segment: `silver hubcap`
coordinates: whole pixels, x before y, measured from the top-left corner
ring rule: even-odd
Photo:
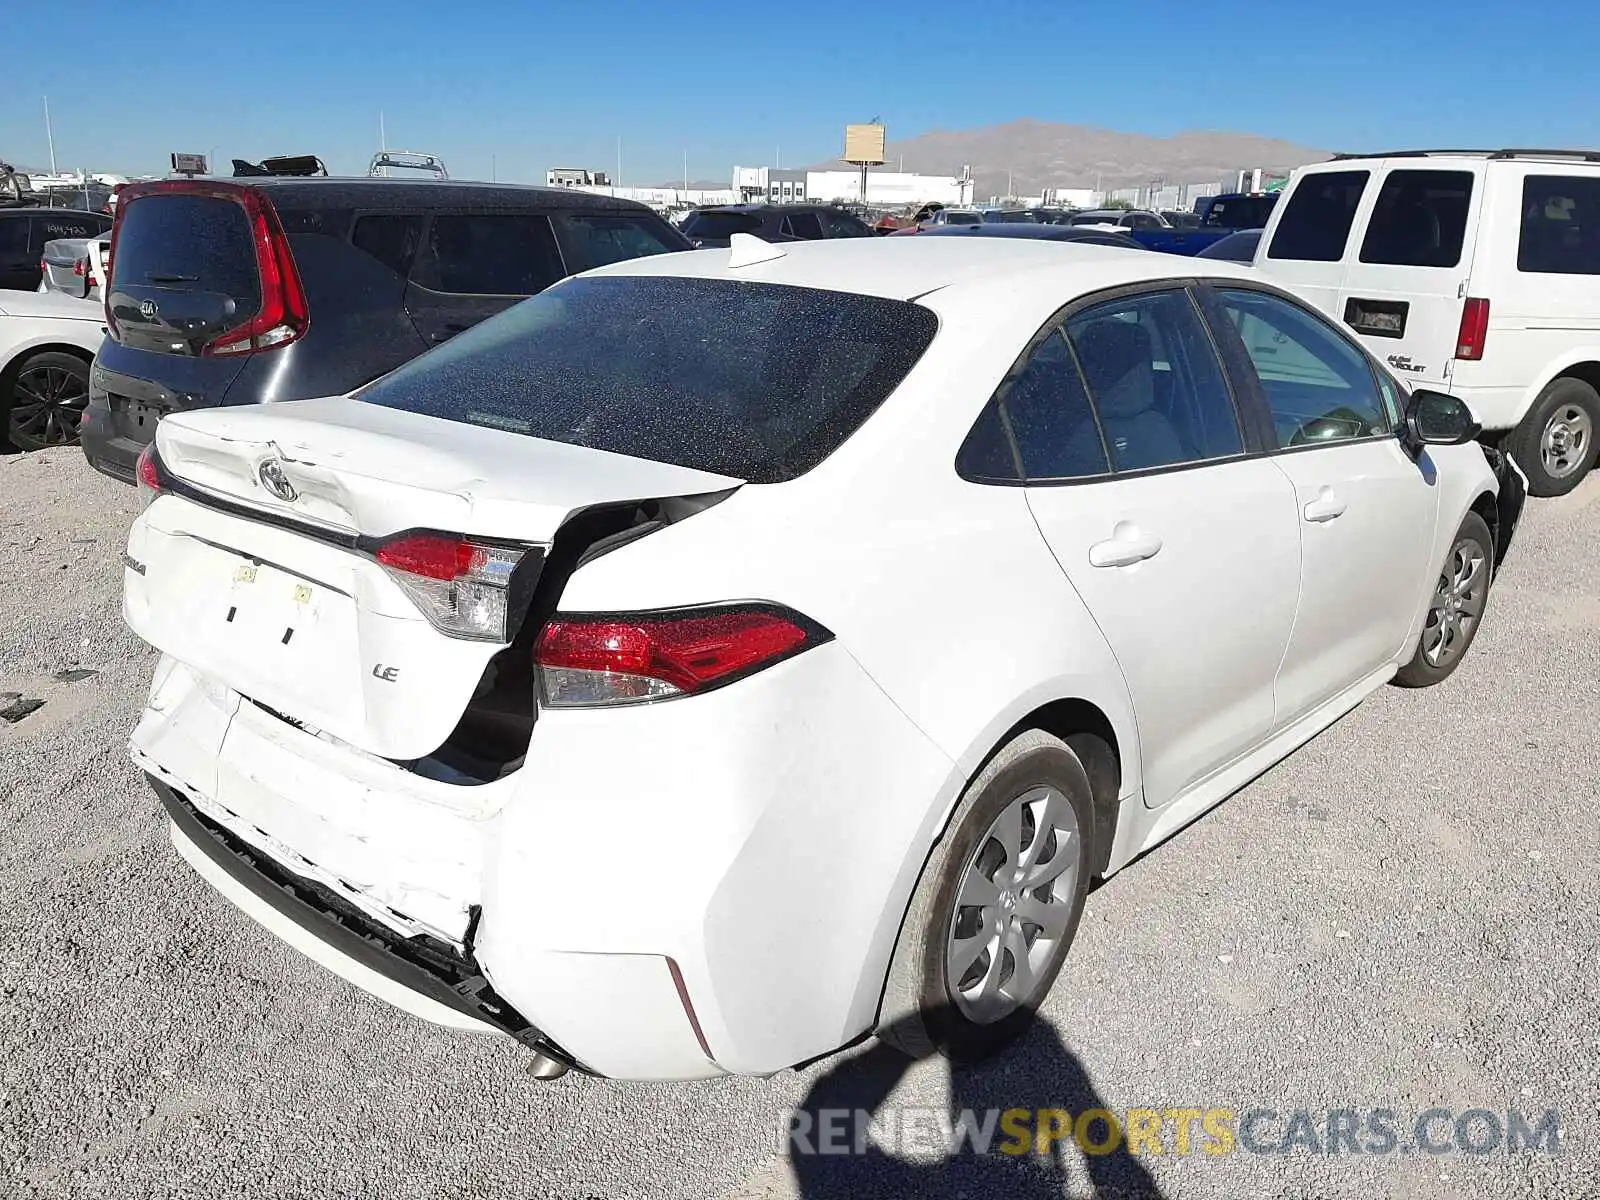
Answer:
[[[1424,659],[1435,667],[1444,666],[1460,656],[1470,638],[1472,629],[1484,610],[1488,586],[1487,550],[1472,538],[1462,538],[1454,546],[1440,575],[1422,635],[1421,646]]]
[[[1544,429],[1541,441],[1541,456],[1544,469],[1553,478],[1564,478],[1579,469],[1589,449],[1593,435],[1593,423],[1588,413],[1581,407],[1574,405],[1563,405],[1551,417]]]
[[[948,938],[946,963],[948,987],[958,1009],[975,1023],[986,1024],[1001,1020],[1020,1006],[1032,1002],[1059,955],[1065,952],[1065,938],[1077,887],[1080,833],[1075,810],[1062,792],[1048,785],[1032,788],[1009,803],[979,842],[962,876]]]
[[[11,431],[41,445],[62,445],[74,443],[78,436],[78,425],[87,402],[87,386],[85,380],[60,367],[38,366],[24,369],[16,378],[11,415]]]

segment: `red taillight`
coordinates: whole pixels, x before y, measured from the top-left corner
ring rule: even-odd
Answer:
[[[383,545],[375,552],[380,564],[398,570],[436,580],[451,581],[471,571],[475,555],[483,555],[482,549],[467,541],[441,535],[420,534],[403,536]]]
[[[85,277],[88,273],[87,259],[79,259],[74,262],[73,273],[75,277]]]
[[[251,223],[262,297],[260,310],[246,325],[228,332],[202,348],[202,354],[211,357],[224,357],[287,345],[301,337],[309,324],[307,301],[294,259],[276,212],[268,201],[255,190],[244,189],[238,198],[243,204]]]
[[[705,691],[744,677],[828,639],[830,635],[815,623],[776,605],[756,604],[712,607],[650,613],[557,616],[544,627],[534,651],[544,704],[555,708],[636,702]]]
[[[102,289],[102,302],[107,324],[107,334],[113,341],[120,342],[120,331],[113,313],[112,302],[112,277],[111,264],[114,257],[118,239],[123,223],[127,204],[119,201],[114,207],[111,242],[104,260],[106,277],[105,285]],[[120,187],[126,185],[119,185],[119,189],[114,189],[114,195],[120,195]]]
[[[1481,298],[1468,298],[1465,302],[1459,328],[1455,358],[1471,361],[1481,360],[1484,352],[1490,313],[1490,300]]]
[[[436,628],[455,637],[507,642],[515,631],[511,624],[521,616],[513,612],[511,586],[515,570],[526,552],[525,548],[481,543],[453,535],[433,533],[405,533],[378,544],[373,556]]]
[[[135,472],[137,488],[142,499],[147,504],[163,491],[160,467],[154,441],[145,445],[138,458]]]

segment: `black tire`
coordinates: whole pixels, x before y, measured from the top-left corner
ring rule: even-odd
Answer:
[[[1461,524],[1441,565],[1419,643],[1413,657],[1395,676],[1394,682],[1401,687],[1425,687],[1434,685],[1449,677],[1465,658],[1481,623],[1493,577],[1494,542],[1486,522],[1476,513],[1468,513]],[[1441,602],[1452,588],[1458,552],[1467,543],[1473,544],[1479,562],[1470,600],[1457,610],[1456,641],[1448,643],[1434,660],[1428,653],[1441,624]],[[1463,623],[1460,617],[1470,610],[1471,620]]]
[[[17,449],[27,451],[78,444],[78,424],[87,401],[90,364],[73,354],[59,351],[39,351],[23,358],[8,370],[0,387],[0,426]]]
[[[1561,496],[1576,488],[1596,462],[1597,436],[1600,432],[1600,392],[1580,378],[1565,377],[1554,380],[1542,391],[1521,423],[1507,436],[1503,445],[1528,477],[1530,494],[1537,497]],[[1547,455],[1547,430],[1552,444]]]
[[[959,1063],[986,1057],[1024,1031],[1061,970],[1081,918],[1091,870],[1090,847],[1095,843],[1094,808],[1088,776],[1079,757],[1067,744],[1041,731],[1028,729],[996,753],[966,789],[943,836],[925,866],[903,924],[886,985],[878,1032],[879,1039],[917,1059],[938,1052]],[[1048,838],[1059,853],[1074,853],[1072,882],[1048,885],[1058,889],[1053,900],[1067,916],[1043,967],[1034,971],[1028,992],[1008,1014],[986,1023],[972,1019],[958,1003],[946,970],[953,922],[970,920],[977,910],[956,904],[960,887],[981,852],[999,846],[990,836],[992,824],[1015,803],[1041,787],[1050,787],[1069,804],[1079,832],[1075,839]],[[1015,979],[1015,959],[1003,958],[997,971],[1002,976],[1009,961]],[[1017,897],[1036,896],[1038,889],[1016,888]],[[1024,823],[1022,845],[1027,846],[1029,827]],[[1034,941],[1046,931],[1032,925]]]

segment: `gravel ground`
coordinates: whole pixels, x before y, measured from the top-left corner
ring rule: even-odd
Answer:
[[[1410,1118],[1427,1108],[1561,1111],[1561,1155],[1172,1154],[1140,1160],[1165,1197],[1600,1196],[1600,1021],[1597,700],[1600,696],[1600,479],[1564,500],[1532,502],[1471,659],[1447,685],[1420,693],[1388,689],[1190,829],[1098,890],[1042,1027],[983,1074],[922,1065],[903,1077],[872,1048],[770,1079],[674,1086],[528,1078],[515,1046],[429,1027],[363,996],[285,948],[214,895],[172,853],[155,801],[124,753],[155,657],[121,625],[119,556],[135,493],[90,471],[75,451],[0,458],[0,689],[46,702],[0,735],[0,1194],[19,1197],[732,1197],[1092,1194],[1077,1152],[1051,1177],[1034,1160],[966,1159],[952,1168],[884,1159],[810,1161],[800,1184],[783,1153],[782,1131],[794,1106],[985,1107],[1184,1106],[1291,1111],[1381,1107]]]

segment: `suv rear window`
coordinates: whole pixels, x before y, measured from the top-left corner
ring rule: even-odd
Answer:
[[[1353,220],[1369,178],[1369,171],[1312,172],[1302,178],[1289,199],[1268,249],[1268,258],[1328,262],[1337,262],[1342,258]]]
[[[1208,227],[1216,227],[1234,229],[1251,229],[1265,226],[1278,199],[1276,194],[1261,196],[1234,196],[1215,200],[1208,209],[1204,223]]]
[[[1600,275],[1600,178],[1579,176],[1529,176],[1524,181],[1517,270],[1530,273]]]
[[[1396,170],[1386,177],[1377,197],[1359,257],[1362,263],[1446,268],[1456,266],[1460,261],[1474,180],[1473,173],[1464,171]]]
[[[938,324],[931,311],[908,302],[841,292],[738,281],[669,277],[605,276],[570,280],[483,323],[356,393],[365,402],[770,484],[791,479],[814,467],[842,444],[899,384],[933,339]]]
[[[751,233],[760,230],[762,222],[759,216],[747,213],[723,212],[695,212],[685,221],[681,228],[686,235],[692,238],[728,238],[734,233]]]
[[[235,316],[242,321],[260,309],[261,290],[249,218],[241,204],[220,197],[182,193],[159,193],[138,198],[125,206],[113,266],[113,286],[158,286],[213,293],[231,298],[236,304]]]

